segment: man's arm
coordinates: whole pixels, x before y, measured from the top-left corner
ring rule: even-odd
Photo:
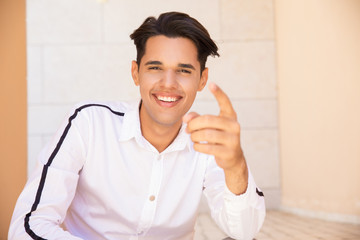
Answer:
[[[184,117],[184,122],[188,123],[187,132],[191,134],[191,138],[194,143],[194,148],[196,151],[215,156],[215,159],[218,166],[224,170],[227,187],[228,187],[230,191],[237,195],[239,195],[245,192],[247,187],[248,175],[247,165],[244,156],[240,143],[240,126],[237,120],[237,116],[227,95],[215,84],[211,83],[209,87],[218,102],[220,109],[220,113],[218,116],[208,115],[201,116],[196,113],[190,113]]]
[[[257,194],[257,189],[252,177],[248,170],[245,158],[240,143],[240,126],[237,120],[237,116],[227,95],[215,84],[210,84],[209,88],[215,97],[220,107],[220,113],[218,116],[210,115],[205,115],[201,116],[196,113],[190,113],[183,118],[187,125],[187,131],[191,134],[191,138],[194,143],[194,149],[199,152],[214,156],[217,166],[222,169],[226,184],[226,190],[223,195],[223,204],[221,204],[222,211],[219,215],[219,224],[229,235],[243,239],[249,239],[245,236],[249,236],[254,233],[251,229],[259,230],[262,224],[265,214],[265,209],[263,197]],[[219,191],[208,194],[211,203],[211,198],[218,199]],[[241,225],[240,230],[236,226],[234,229],[230,226],[236,222]],[[251,227],[253,223],[256,227]],[[236,231],[236,234],[231,234]]]
[[[79,176],[79,172],[83,165],[85,151],[83,141],[78,130],[76,122],[80,120],[73,114],[62,126],[55,136],[53,141],[46,146],[39,156],[39,161],[34,172],[29,179],[16,204],[9,230],[8,239],[14,239],[18,240],[27,239],[69,239],[78,240],[80,239],[63,230],[60,226],[64,219],[68,208],[75,194],[77,184]]]

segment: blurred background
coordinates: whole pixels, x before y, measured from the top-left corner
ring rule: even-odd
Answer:
[[[167,0],[139,1],[111,0],[0,0],[0,178],[2,186],[0,196],[0,239],[6,239],[8,226],[16,200],[37,160],[37,156],[64,119],[72,106],[79,101],[114,101],[135,99],[139,97],[138,90],[132,82],[130,71],[131,62],[136,56],[136,49],[128,36],[149,16],[157,16],[164,11],[178,11],[185,12],[199,20],[207,29],[219,48],[220,58],[208,58],[209,80],[218,83],[231,98],[242,128],[241,139],[246,158],[257,183],[266,196],[267,208],[334,221],[360,224],[360,0],[354,0],[186,0],[179,1]],[[217,102],[206,88],[198,97],[193,107],[194,112],[214,114],[218,112]],[[202,206],[202,211],[207,211],[206,206]]]

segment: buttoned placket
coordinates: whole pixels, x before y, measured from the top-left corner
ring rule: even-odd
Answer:
[[[163,173],[163,158],[164,160],[163,154],[158,154],[153,162],[148,194],[143,208],[138,227],[137,232],[138,235],[144,235],[148,231],[152,224],[156,211],[157,204],[158,200],[158,197],[162,181]]]

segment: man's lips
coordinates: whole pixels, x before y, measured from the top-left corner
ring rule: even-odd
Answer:
[[[158,100],[166,102],[174,102],[178,100],[180,98],[176,97],[162,96],[156,96]]]
[[[179,95],[169,94],[153,94],[154,97],[160,105],[164,106],[169,107],[175,106],[183,97]]]

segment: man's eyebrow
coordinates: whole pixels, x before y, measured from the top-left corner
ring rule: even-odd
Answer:
[[[194,66],[191,64],[179,63],[177,66],[181,68],[187,68],[191,69],[196,70]],[[150,65],[162,65],[164,64],[160,61],[156,61],[156,60],[154,61],[149,61],[145,63],[145,66]]]
[[[185,68],[187,68],[195,70],[195,67],[191,64],[184,64],[180,63],[179,65],[178,63],[178,67]]]
[[[149,61],[144,64],[146,65],[162,65],[162,62],[158,61]]]

